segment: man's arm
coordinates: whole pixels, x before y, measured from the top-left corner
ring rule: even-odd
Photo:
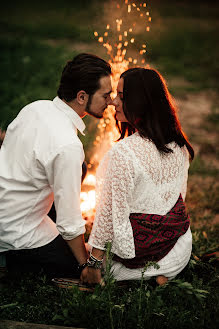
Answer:
[[[80,265],[81,265],[87,262],[88,254],[85,245],[84,241],[84,237],[83,235],[79,235],[79,236],[73,239],[69,240],[65,240],[68,244],[75,257]]]
[[[85,222],[82,217],[80,206],[81,179],[82,169],[82,165],[84,158],[83,149],[77,144],[72,144],[61,147],[56,154],[54,154],[45,166],[49,183],[54,193],[55,206],[57,215],[56,224],[58,230],[71,249],[74,255],[80,264],[86,262],[87,258],[87,254],[84,242],[83,235],[85,231]]]
[[[85,222],[82,218],[80,207],[81,176],[82,172],[82,165],[84,158],[82,149],[77,145],[68,145],[59,150],[58,154],[56,154],[46,166],[47,174],[50,184],[54,192],[55,205],[57,214],[56,226],[63,238],[67,243],[79,264],[81,265],[87,262],[88,256],[84,241]],[[81,275],[88,277],[86,282],[93,283],[97,283],[86,266],[83,270]]]

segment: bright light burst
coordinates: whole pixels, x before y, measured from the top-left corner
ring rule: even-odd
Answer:
[[[139,46],[136,42],[136,36],[140,28],[141,32],[149,32],[150,30],[151,17],[147,7],[146,2],[142,2],[136,1],[136,3],[130,0],[118,1],[112,0],[114,6],[113,10],[116,15],[114,20],[110,23],[108,21],[102,36],[95,30],[94,35],[99,43],[105,48],[109,57],[109,62],[112,68],[112,89],[113,87],[112,97],[115,97],[116,93],[116,89],[120,75],[129,68],[130,64],[133,67],[137,66],[148,67],[145,63],[145,54],[147,51],[147,47],[145,42]],[[99,120],[98,128],[98,132],[94,142],[94,147],[93,154],[87,168],[94,174],[95,169],[104,154],[118,138],[118,132],[115,125],[114,115],[115,111],[113,106],[108,106],[103,118]],[[87,184],[90,186],[88,192],[82,192],[81,197],[81,205],[82,213],[86,216],[94,215],[95,211],[95,194],[94,190],[95,182],[95,175],[88,175],[89,182],[85,181],[83,185],[86,189]],[[135,50],[133,52],[133,45],[135,46]]]
[[[146,2],[141,2],[137,1],[135,2],[128,0],[114,1],[114,12],[116,13],[116,17],[111,24],[107,23],[105,29],[105,31],[101,37],[97,31],[93,32],[98,41],[106,50],[110,58],[109,62],[112,68],[112,84],[113,90],[112,97],[115,97],[117,84],[121,73],[128,69],[130,65],[133,67],[137,66],[148,67],[145,63],[145,54],[147,51],[146,43],[145,42],[140,45],[136,45],[136,40],[135,36],[138,32],[140,26],[142,31],[149,32],[150,28],[151,17],[147,7]],[[96,150],[92,158],[93,164],[91,162],[88,166],[90,169],[94,164],[98,164],[102,156],[118,137],[118,133],[115,126],[114,113],[114,107],[109,105],[104,114],[104,118],[100,120],[98,127],[99,131],[94,144]],[[134,56],[128,56],[129,53],[133,54],[133,45],[135,45]]]

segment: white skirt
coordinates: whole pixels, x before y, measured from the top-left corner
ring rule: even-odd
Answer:
[[[186,233],[179,238],[174,246],[166,256],[156,263],[159,265],[159,269],[155,269],[153,266],[149,267],[144,273],[144,279],[147,280],[155,276],[162,275],[166,276],[168,279],[172,279],[183,270],[188,263],[191,255],[192,247],[192,234],[189,226],[189,228]],[[141,280],[143,268],[131,269],[126,267],[122,264],[113,260],[112,265],[112,269],[114,278],[118,281],[127,280]]]

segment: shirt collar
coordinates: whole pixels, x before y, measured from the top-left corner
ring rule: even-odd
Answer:
[[[55,106],[69,117],[74,125],[80,132],[82,135],[86,135],[84,133],[85,125],[83,121],[77,113],[68,105],[57,96],[53,99],[53,102]]]

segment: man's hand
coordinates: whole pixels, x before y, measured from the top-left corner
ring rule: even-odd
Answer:
[[[95,284],[100,284],[102,283],[101,270],[102,269],[97,269],[90,267],[86,267],[82,270],[81,274],[80,279],[82,283]]]

